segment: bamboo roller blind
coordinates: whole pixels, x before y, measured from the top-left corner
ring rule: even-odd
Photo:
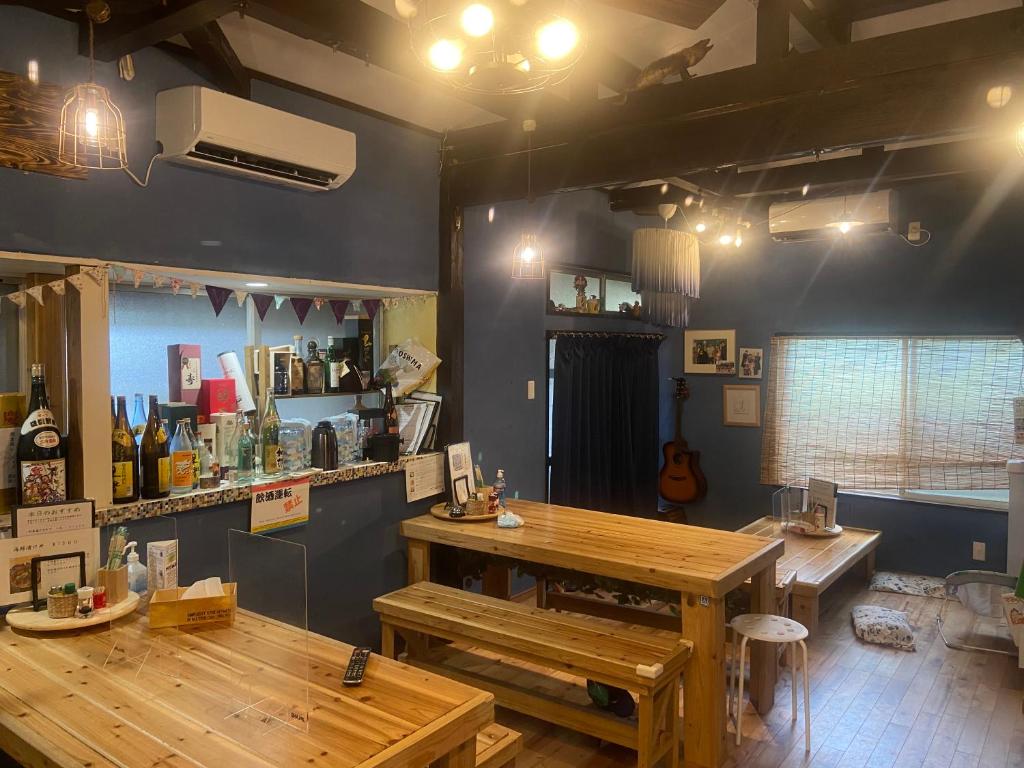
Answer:
[[[811,477],[834,481],[847,489],[932,490],[998,489],[1007,487],[1006,460],[1023,455],[1022,446],[1014,446],[1013,398],[1021,393],[1024,370],[1024,346],[1018,337],[855,337],[781,336],[772,338],[765,427],[762,439],[761,482],[768,484],[804,483]]]

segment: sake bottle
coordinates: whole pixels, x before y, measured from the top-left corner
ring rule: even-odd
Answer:
[[[112,499],[114,503],[129,503],[139,499],[139,468],[138,449],[133,431],[128,419],[125,395],[118,395],[117,400],[117,413],[112,435]]]
[[[171,494],[182,494],[189,493],[193,488],[193,474],[194,460],[193,447],[187,432],[188,418],[178,421],[174,436],[170,443],[171,465]]]
[[[18,491],[19,502],[26,505],[63,502],[67,500],[67,483],[66,472],[67,444],[65,439],[60,433],[55,419],[50,409],[45,383],[44,365],[36,363],[32,365],[31,398],[27,416],[22,425],[17,445]]]
[[[144,499],[166,498],[170,492],[171,461],[168,440],[159,418],[157,396],[151,395],[149,401],[149,416],[143,432],[140,447],[141,494]]]
[[[139,443],[148,423],[144,406],[144,395],[141,393],[135,393],[133,411],[130,421],[134,438],[137,444]]]
[[[200,464],[200,452],[201,442],[192,428],[191,423],[191,419],[185,419],[185,424],[186,434],[192,447],[193,453],[193,472],[192,476],[193,482],[193,489],[199,488]]]
[[[247,414],[239,412],[239,433],[236,445],[236,469],[238,482],[251,482],[254,476],[257,446],[257,441],[251,430],[251,425]]]
[[[273,394],[268,391],[266,407],[261,424],[260,435],[260,449],[262,460],[262,473],[266,476],[275,476],[280,474],[280,420]]]

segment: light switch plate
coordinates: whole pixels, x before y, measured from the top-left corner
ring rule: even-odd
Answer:
[[[975,561],[986,561],[986,544],[983,542],[974,541],[972,548],[972,556]]]
[[[527,400],[535,400],[535,380],[528,380],[527,385]]]

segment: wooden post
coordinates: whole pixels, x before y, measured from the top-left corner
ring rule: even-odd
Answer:
[[[787,55],[790,43],[789,32],[789,19],[790,15],[788,0],[758,0],[756,18],[756,60],[758,64],[781,59]]]
[[[112,498],[109,400],[110,392],[109,369],[109,330],[107,312],[106,281],[98,285],[88,278],[80,291],[69,286],[66,293],[68,410],[69,464],[69,496],[75,498],[93,498],[98,509],[109,506]],[[79,273],[79,267],[69,267],[68,274]]]
[[[504,567],[491,564],[487,566],[483,574],[482,581],[482,593],[487,596],[505,600],[511,600],[512,583],[511,571],[508,567]]]
[[[27,298],[25,309],[27,340],[26,358],[29,364],[38,362],[44,364],[48,394],[52,411],[61,431],[66,432],[68,428],[67,403],[66,338],[65,299],[49,291],[44,291],[44,305],[40,306],[32,297]],[[56,275],[32,273],[26,276],[26,287],[38,286],[59,279]]]
[[[476,738],[474,734],[473,738],[466,741],[456,747],[449,753],[441,757],[438,763],[439,768],[474,768],[476,755]]]
[[[774,704],[774,697],[777,674],[777,649],[773,644],[753,640],[751,649],[750,699],[759,713],[764,714],[771,710]],[[775,595],[776,573],[776,565],[774,561],[768,567],[753,575],[751,582],[751,613],[774,614],[777,610],[777,603]]]
[[[719,768],[724,761],[727,716],[726,711],[726,681],[724,661],[725,639],[725,610],[724,599],[683,593],[681,597],[682,636],[693,643],[693,652],[686,669],[683,689],[684,709],[683,727],[684,763],[685,768]]]
[[[407,554],[408,558],[407,571],[407,580],[410,585],[423,581],[430,581],[430,542],[409,539],[407,543]]]
[[[461,440],[464,432],[464,419],[465,317],[463,271],[463,210],[452,198],[451,171],[446,162],[441,173],[439,227],[439,278],[437,340],[438,356],[444,361],[437,373],[438,392],[444,397],[444,406],[441,410],[439,427],[440,445]]]

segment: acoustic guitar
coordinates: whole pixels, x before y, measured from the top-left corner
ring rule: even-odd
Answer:
[[[689,391],[684,378],[676,378],[676,389],[674,397],[676,402],[676,424],[674,440],[663,445],[664,463],[659,476],[659,493],[665,500],[680,504],[698,501],[707,494],[707,482],[699,464],[700,453],[689,449],[686,441],[682,436],[682,426],[683,404],[689,397]]]

